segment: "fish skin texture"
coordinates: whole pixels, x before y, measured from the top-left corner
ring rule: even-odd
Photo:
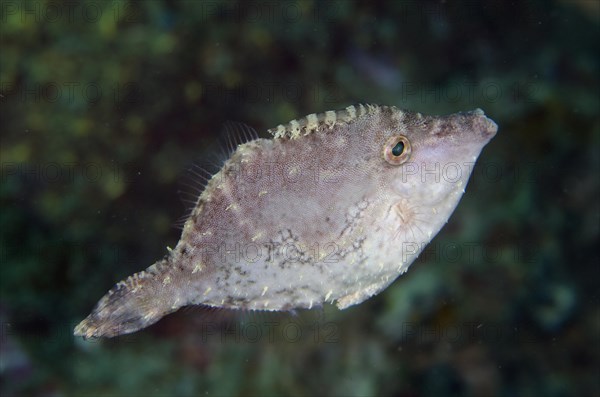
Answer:
[[[318,307],[331,302],[341,309],[360,303],[383,290],[405,271],[447,221],[463,194],[475,162],[481,150],[497,132],[497,125],[479,109],[445,116],[429,116],[402,110],[392,106],[357,105],[341,110],[313,114],[269,130],[273,139],[256,139],[238,145],[221,169],[208,182],[184,226],[180,241],[162,260],[118,283],[101,299],[88,317],[75,327],[74,334],[86,337],[109,337],[134,332],[154,323],[167,314],[187,304],[236,309],[280,311]]]

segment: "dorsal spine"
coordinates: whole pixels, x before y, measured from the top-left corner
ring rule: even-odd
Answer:
[[[281,124],[274,128],[267,130],[275,138],[282,138],[295,139],[319,130],[330,129],[337,125],[350,123],[366,115],[372,115],[380,113],[382,110],[389,107],[369,104],[360,104],[358,105],[352,105],[342,110],[334,111],[328,111],[316,114],[310,114],[300,119],[290,121],[286,125]]]

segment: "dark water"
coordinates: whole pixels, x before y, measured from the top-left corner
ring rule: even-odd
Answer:
[[[0,393],[4,395],[227,395],[598,396],[600,309],[598,302],[599,149],[599,2],[591,0],[505,2],[379,1],[364,5],[348,1],[271,2],[265,1],[26,2],[5,0],[0,3],[1,158],[0,213]],[[501,126],[498,134],[484,150],[462,202],[448,224],[409,271],[382,294],[343,312],[331,307],[295,316],[247,314],[234,320],[228,314],[186,309],[137,334],[105,341],[85,341],[71,336],[73,327],[114,282],[153,263],[178,241],[180,231],[175,226],[195,189],[182,187],[186,167],[216,158],[220,130],[226,120],[244,121],[265,136],[266,129],[309,113],[341,108],[360,102],[386,104],[432,114],[481,108]]]

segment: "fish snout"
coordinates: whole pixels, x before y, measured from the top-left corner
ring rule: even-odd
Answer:
[[[469,112],[472,119],[472,124],[471,128],[475,133],[480,135],[484,140],[488,141],[496,135],[498,129],[498,125],[494,121],[489,118],[485,116],[484,111],[479,108],[471,112]]]

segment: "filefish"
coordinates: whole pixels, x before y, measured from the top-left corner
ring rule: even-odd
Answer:
[[[497,125],[479,109],[443,116],[429,116],[388,106],[360,105],[312,115],[269,129],[272,139],[261,139],[249,126],[245,129],[252,138],[238,141],[230,157],[208,181],[184,226],[180,240],[160,261],[118,283],[97,303],[91,314],[75,327],[74,334],[86,337],[111,337],[140,330],[184,306],[193,305],[246,310],[286,311],[319,307],[331,302],[341,309],[358,304],[379,293],[406,271],[419,254],[448,220],[461,198],[480,152],[497,132]]]

